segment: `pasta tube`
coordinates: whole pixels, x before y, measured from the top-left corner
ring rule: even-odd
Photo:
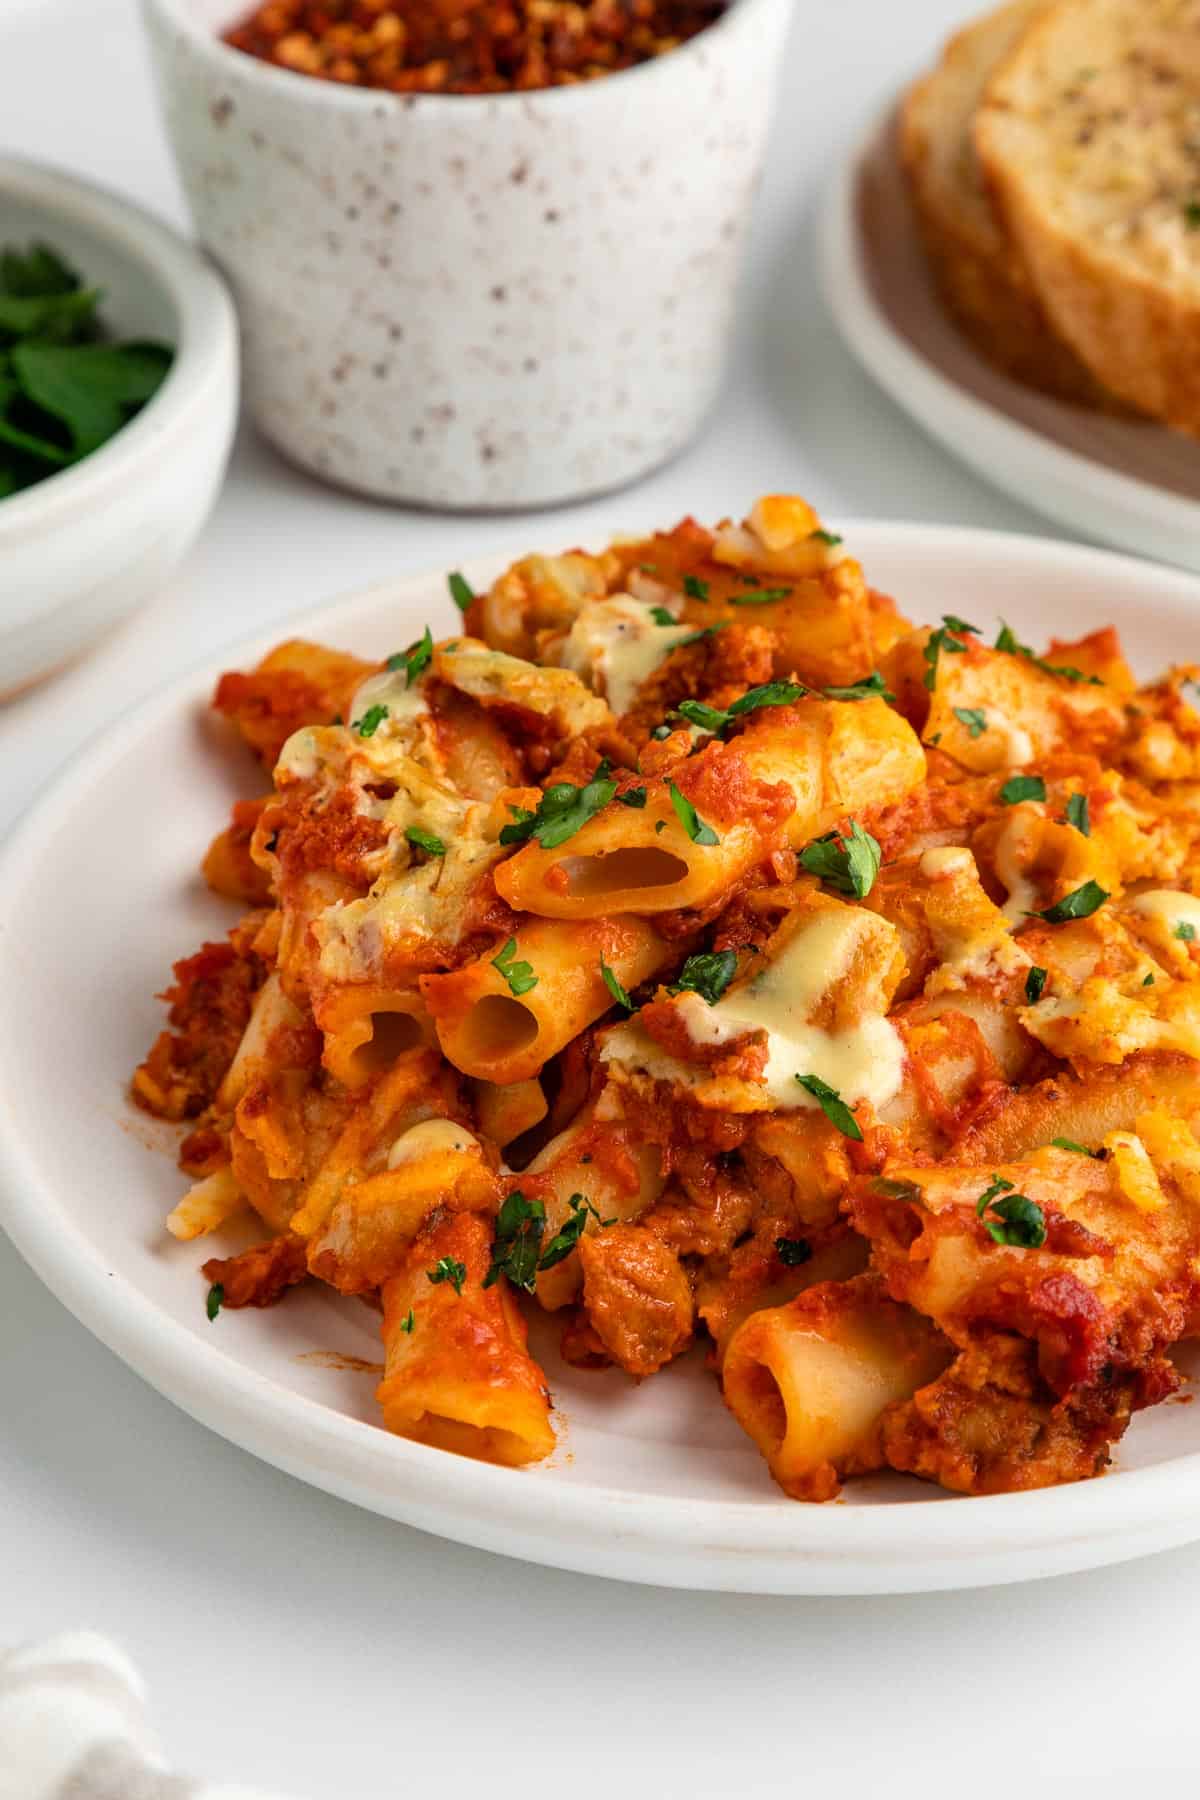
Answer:
[[[382,1286],[385,1376],[376,1393],[387,1429],[402,1436],[479,1459],[514,1466],[540,1460],[552,1451],[556,1439],[549,1418],[550,1402],[542,1371],[528,1354],[525,1322],[504,1277],[484,1287],[491,1259],[491,1221],[469,1213],[439,1213],[410,1248],[402,1269]]]

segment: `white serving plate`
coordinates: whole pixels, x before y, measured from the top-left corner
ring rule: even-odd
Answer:
[[[1075,532],[1194,570],[1200,569],[1200,443],[1152,422],[1109,416],[1050,398],[1012,380],[986,362],[952,323],[937,297],[921,246],[894,144],[895,116],[890,108],[838,174],[826,197],[822,226],[821,260],[824,289],[833,319],[852,352],[894,400],[934,437],[989,481]]]
[[[202,1423],[297,1477],[380,1513],[468,1543],[560,1567],[665,1585],[785,1593],[855,1593],[936,1589],[1019,1580],[1114,1562],[1200,1537],[1200,1408],[1168,1404],[1137,1418],[1104,1480],[1042,1493],[963,1500],[897,1475],[849,1485],[843,1502],[814,1508],[785,1500],[722,1403],[700,1352],[638,1387],[616,1372],[582,1374],[558,1363],[555,1325],[534,1325],[534,1346],[548,1365],[562,1435],[551,1462],[527,1472],[493,1468],[390,1437],[376,1424],[372,1376],[337,1360],[379,1356],[374,1314],[319,1287],[298,1289],[277,1309],[206,1316],[200,1262],[221,1243],[175,1244],[161,1223],[183,1186],[170,1154],[174,1136],[128,1106],[126,1080],[162,1023],[155,999],[172,961],[225,929],[236,912],[203,889],[196,862],[236,795],[261,791],[261,780],[204,709],[220,667],[247,665],[282,633],[275,631],[153,697],[78,756],[18,829],[0,864],[0,1221],[29,1263],[66,1306],[123,1360]],[[1181,574],[1090,549],[980,531],[895,524],[841,526],[872,579],[919,619],[961,612],[987,629],[999,613],[1034,642],[1115,621],[1145,675],[1200,649],[1200,583]],[[290,630],[379,657],[410,640],[426,621],[447,632],[454,619],[441,573],[407,578],[343,600],[293,624]],[[483,584],[503,565],[497,558],[467,566],[468,579]]]

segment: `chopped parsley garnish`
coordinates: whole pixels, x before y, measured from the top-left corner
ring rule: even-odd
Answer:
[[[682,718],[702,730],[718,734],[731,722],[731,713],[724,709],[716,708],[696,700],[685,700],[680,702],[677,711]]]
[[[681,702],[676,710],[685,719],[699,728],[723,736],[728,732],[735,720],[759,709],[787,705],[802,697],[807,690],[800,684],[779,681],[759,685],[749,689],[726,709],[713,707],[703,702],[687,700]]]
[[[710,588],[708,582],[694,575],[684,575],[682,584],[684,593],[703,604],[710,600]]]
[[[680,639],[675,648],[679,649],[690,646],[711,638],[728,627],[730,621],[725,620],[698,630],[686,638]]]
[[[1046,798],[1046,787],[1043,777],[1035,775],[1018,775],[1008,778],[1000,789],[998,797],[1003,805],[1013,805],[1026,801],[1035,801],[1044,802]]]
[[[801,1266],[809,1261],[813,1254],[811,1246],[808,1241],[801,1238],[791,1238],[780,1236],[775,1241],[776,1254],[785,1267],[793,1268]]]
[[[412,844],[434,857],[444,857],[447,853],[447,847],[442,839],[418,826],[413,825],[406,828],[405,837]]]
[[[546,1247],[539,1260],[538,1270],[548,1270],[566,1258],[574,1249],[585,1229],[588,1216],[593,1217],[600,1228],[605,1229],[618,1222],[615,1217],[602,1218],[594,1205],[580,1193],[570,1195],[568,1203],[572,1210],[571,1215]]]
[[[862,1131],[852,1112],[835,1089],[813,1074],[795,1074],[795,1081],[817,1101],[829,1122],[840,1132],[851,1140],[861,1142],[863,1137]]]
[[[352,724],[351,729],[356,731],[363,738],[373,737],[381,724],[389,717],[389,708],[383,704],[375,704],[367,709],[363,716]]]
[[[1001,1177],[994,1177],[992,1182],[979,1198],[976,1207],[976,1214],[995,1243],[1002,1246],[1039,1249],[1046,1239],[1045,1217],[1041,1207],[1027,1196],[1013,1191],[1013,1183]]]
[[[600,973],[605,985],[613,1000],[628,1012],[636,1010],[628,992],[612,969],[601,954],[599,961]]]
[[[505,979],[513,996],[518,997],[532,990],[538,983],[538,978],[534,975],[532,967],[528,962],[516,961],[517,939],[511,936],[491,963]]]
[[[530,1292],[534,1290],[542,1239],[545,1227],[545,1208],[539,1199],[528,1200],[520,1190],[514,1190],[505,1199],[497,1215],[491,1262],[483,1283],[485,1288],[493,1285],[502,1273],[515,1286]]]
[[[414,686],[430,662],[433,654],[433,642],[430,629],[427,625],[420,641],[409,646],[406,651],[394,654],[387,659],[386,667],[394,673],[404,668],[406,675],[406,685],[409,689]]]
[[[730,603],[737,606],[763,605],[780,601],[791,597],[794,591],[791,587],[779,587],[771,588],[749,587],[744,592],[730,595]]]
[[[943,625],[931,633],[923,651],[923,658],[928,665],[923,678],[924,685],[928,691],[933,692],[936,685],[939,658],[942,653],[964,654],[967,647],[963,639],[968,634],[978,635],[978,628],[952,615],[943,615]]]
[[[1021,656],[1042,672],[1078,684],[1105,685],[1098,676],[1086,674],[1077,667],[1054,665],[1036,655],[1030,646],[1020,642],[1007,624],[1003,622],[994,647],[1000,651]]]
[[[1087,796],[1082,793],[1074,793],[1068,799],[1065,811],[1065,821],[1086,837],[1090,836],[1090,827],[1089,804]]]
[[[698,953],[688,957],[676,981],[668,986],[668,992],[675,994],[685,991],[695,991],[710,1005],[714,1005],[728,986],[737,968],[737,955],[732,949],[719,952]]]
[[[1190,231],[1200,230],[1200,200],[1192,199],[1185,204],[1183,214],[1186,227]]]
[[[410,1307],[407,1315],[400,1325],[400,1330],[409,1335],[412,1335],[415,1325],[415,1317],[413,1309]]]
[[[650,607],[650,611],[655,623],[663,627],[674,627],[678,622],[675,617],[666,607],[657,604]]]
[[[691,841],[699,845],[712,846],[719,844],[720,839],[713,829],[700,818],[693,804],[678,788],[673,781],[668,781],[668,789],[672,806],[680,822]]]
[[[1173,935],[1176,939],[1186,942],[1193,942],[1196,937],[1196,929],[1193,923],[1181,919],[1174,925]]]
[[[987,721],[985,712],[981,709],[974,709],[955,707],[953,711],[955,717],[964,727],[972,739],[978,739],[987,729]]]
[[[1054,1147],[1091,1158],[1100,1159],[1104,1156],[1102,1152],[1092,1151],[1077,1141],[1068,1137],[1056,1137],[1050,1141]]]
[[[1147,987],[1154,984],[1155,977],[1153,972],[1149,972],[1143,979],[1142,986]]]
[[[463,1287],[467,1273],[465,1264],[449,1256],[442,1256],[432,1269],[426,1271],[427,1279],[432,1285],[439,1285],[448,1282],[453,1286],[457,1295],[461,1297]]]
[[[1089,880],[1046,909],[1029,915],[1042,918],[1046,922],[1055,924],[1091,916],[1111,896],[1095,880]]]
[[[632,809],[644,809],[647,801],[647,789],[643,786],[636,786],[616,795],[617,802]]]
[[[461,573],[456,571],[447,574],[447,583],[451,597],[461,612],[466,613],[476,597],[474,591]]]
[[[850,819],[848,833],[831,832],[805,846],[799,854],[799,861],[806,870],[837,891],[862,900],[870,893],[879,872],[882,856],[880,845],[874,837],[863,829],[857,820]]]
[[[1031,1005],[1037,1004],[1041,997],[1045,988],[1048,977],[1048,971],[1044,968],[1035,966],[1028,971],[1025,987],[1026,1002]]]
[[[819,541],[828,546],[835,546],[842,543],[843,539],[839,534],[833,533],[820,527],[809,534],[810,541]]]
[[[896,696],[887,687],[883,677],[878,671],[873,671],[871,675],[861,681],[850,686],[841,687],[835,686],[823,688],[822,692],[825,698],[832,700],[854,702],[877,696],[890,703],[895,701]]]
[[[223,1284],[215,1283],[209,1288],[206,1300],[206,1311],[207,1317],[210,1322],[214,1321],[224,1305],[225,1292]]]
[[[898,1199],[913,1203],[920,1203],[922,1199],[922,1189],[915,1182],[884,1177],[875,1177],[871,1184],[873,1191],[885,1197]]]
[[[568,782],[555,783],[545,790],[535,812],[530,814],[525,808],[510,808],[518,817],[501,829],[499,841],[505,845],[536,839],[545,850],[556,848],[572,836],[615,797],[618,784],[611,777],[608,761],[603,760],[588,783],[580,787]]]

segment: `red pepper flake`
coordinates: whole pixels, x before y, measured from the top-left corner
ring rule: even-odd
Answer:
[[[345,84],[404,93],[478,94],[569,85],[627,69],[670,51],[718,19],[728,0],[463,0],[267,0],[223,35],[227,43],[244,52],[293,71]]]

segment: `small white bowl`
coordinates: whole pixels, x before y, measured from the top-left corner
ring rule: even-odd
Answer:
[[[45,241],[105,294],[99,314],[117,337],[153,337],[174,345],[175,361],[159,392],[130,423],[91,456],[0,502],[0,699],[67,662],[158,588],[196,537],[216,497],[232,441],[238,393],[238,352],[235,314],[224,283],[198,252],[150,214],[72,174],[0,155],[0,244]]]

